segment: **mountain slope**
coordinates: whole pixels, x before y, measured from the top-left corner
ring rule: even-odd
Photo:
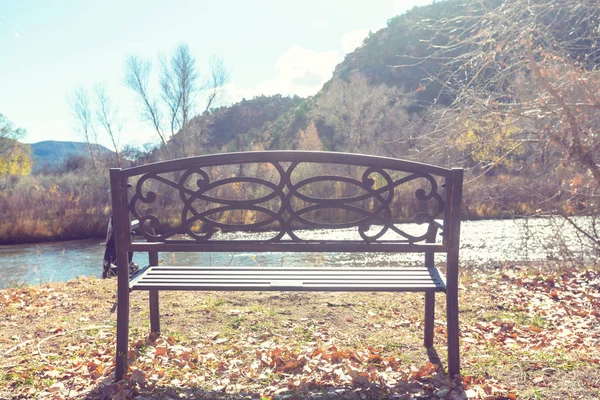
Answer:
[[[48,140],[30,144],[32,158],[34,163],[33,172],[39,171],[45,168],[55,168],[59,166],[71,156],[88,156],[88,144],[83,142],[61,141],[56,141]],[[105,154],[112,153],[109,149],[101,145],[94,145],[98,147],[99,152]]]

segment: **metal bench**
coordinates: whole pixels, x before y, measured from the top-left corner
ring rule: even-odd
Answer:
[[[355,154],[297,151],[266,151],[209,155],[162,162],[125,169],[110,169],[117,265],[128,265],[128,252],[148,252],[150,264],[130,279],[127,268],[118,268],[118,298],[116,364],[116,379],[121,380],[128,366],[129,306],[130,291],[149,290],[151,332],[160,333],[159,290],[239,291],[332,291],[393,292],[416,291],[425,293],[424,329],[424,346],[433,346],[435,292],[446,292],[448,356],[448,372],[452,376],[460,373],[459,351],[458,268],[460,223],[463,170],[444,168],[397,159]],[[361,267],[276,266],[198,265],[184,266],[159,264],[158,252],[243,253],[301,252],[336,253],[416,253],[424,256],[417,265],[384,267],[369,264]],[[434,264],[435,253],[446,254],[446,277]],[[139,220],[139,238],[131,239],[130,228],[132,219]]]

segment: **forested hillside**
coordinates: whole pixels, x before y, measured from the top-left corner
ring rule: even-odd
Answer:
[[[86,143],[80,142],[72,142],[48,140],[30,144],[33,169],[34,173],[45,170],[63,168],[68,164],[85,163],[85,159],[88,151],[88,147]],[[100,154],[108,157],[112,152],[105,147],[97,144],[95,146]]]
[[[572,223],[570,216],[577,214],[598,215],[600,178],[600,120],[600,73],[598,66],[600,51],[600,11],[595,0],[446,0],[415,9],[387,21],[387,27],[371,34],[336,67],[332,77],[316,95],[306,99],[277,96],[262,96],[225,107],[209,108],[197,115],[173,115],[168,130],[161,126],[152,108],[147,108],[144,115],[160,136],[160,145],[155,148],[128,148],[121,151],[121,162],[124,166],[180,157],[218,152],[265,149],[304,149],[369,153],[411,159],[444,166],[464,166],[467,170],[464,216],[468,218],[493,218],[517,215],[562,214]],[[148,106],[153,104],[143,84],[148,79],[149,65],[132,56],[128,61],[128,84]],[[105,166],[88,164],[63,169],[63,176],[81,171],[92,174]],[[600,247],[599,233],[588,227],[579,227],[595,246]],[[13,194],[31,190],[32,184],[24,178],[14,183]],[[58,192],[82,201],[86,195],[59,185]],[[101,201],[82,215],[110,209],[104,196]],[[186,47],[179,47],[173,61],[189,60]],[[209,100],[218,94],[216,85]]]

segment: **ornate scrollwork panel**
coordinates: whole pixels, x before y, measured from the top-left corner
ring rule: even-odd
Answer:
[[[134,218],[139,219],[142,233],[150,241],[182,240],[207,241],[215,238],[218,232],[237,231],[270,231],[268,241],[306,241],[299,232],[308,229],[349,229],[355,232],[353,240],[367,242],[386,241],[414,243],[427,240],[436,226],[436,221],[443,212],[444,204],[436,177],[426,173],[410,173],[380,168],[335,164],[292,162],[270,162],[266,163],[248,163],[231,166],[205,166],[164,173],[149,173],[138,176],[130,202],[130,210]],[[423,226],[416,232],[409,232],[403,227],[408,223]]]

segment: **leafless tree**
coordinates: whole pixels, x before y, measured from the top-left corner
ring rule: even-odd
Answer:
[[[421,22],[433,34],[430,43],[431,54],[419,62],[431,62],[440,65],[439,72],[432,77],[454,101],[450,110],[455,116],[453,123],[441,127],[447,132],[454,132],[453,139],[471,137],[485,145],[479,148],[482,153],[494,154],[489,165],[493,166],[532,144],[545,170],[567,168],[574,174],[584,174],[583,185],[568,179],[553,196],[580,203],[586,213],[597,213],[600,208],[600,112],[600,18],[600,11],[597,0],[475,0],[461,3],[464,11],[456,16]],[[600,237],[596,229],[586,230],[578,226],[572,218],[567,219],[600,249]],[[567,215],[578,209],[563,209],[557,210]],[[498,134],[509,125],[513,128],[504,130],[513,134]],[[581,200],[585,190],[585,200]]]
[[[93,117],[87,90],[80,86],[67,96],[67,101],[76,120],[79,126],[79,130],[86,142],[90,156],[91,163],[94,170],[96,169],[95,152],[94,148],[97,142],[97,136],[93,126]]]
[[[189,132],[188,125],[195,114],[199,94],[206,93],[206,103],[205,112],[214,106],[223,87],[229,80],[230,73],[222,59],[214,56],[210,60],[210,77],[204,84],[200,84],[200,77],[197,71],[196,61],[186,44],[179,44],[170,58],[160,58],[160,70],[158,74],[158,84],[159,94],[155,97],[151,92],[151,85],[152,65],[150,61],[143,60],[136,56],[129,56],[126,63],[126,73],[125,84],[136,93],[141,102],[141,116],[144,121],[150,122],[159,136],[165,149],[169,140],[174,139],[175,151],[187,156],[186,152],[193,151],[194,145],[201,142]]]
[[[398,156],[406,156],[409,148],[407,142],[410,138],[411,130],[408,113],[403,108],[407,97],[400,89],[383,84],[377,85],[371,85],[366,77],[358,73],[354,73],[346,80],[337,77],[330,83],[328,89],[324,91],[318,100],[315,112],[315,116],[333,129],[333,134],[330,140],[330,145],[333,149],[354,152],[375,153]]]
[[[210,75],[211,74],[209,81],[205,85],[207,90],[208,90],[206,106],[204,111],[205,113],[209,111],[211,106],[216,102],[218,96],[224,87],[229,81],[231,72],[226,66],[223,59],[220,57],[213,55],[209,58]]]
[[[160,81],[162,99],[167,106],[169,111],[169,124],[172,136],[183,128],[189,120],[194,108],[197,93],[199,89],[198,84],[198,74],[196,68],[196,59],[190,54],[188,45],[180,44],[169,61],[162,59],[162,69]],[[185,131],[183,135],[185,138]]]
[[[120,131],[121,127],[118,118],[118,108],[114,105],[106,92],[106,88],[102,85],[98,84],[95,87],[96,98],[97,102],[97,110],[96,114],[99,122],[108,135],[112,143],[116,158],[117,166],[120,167],[120,155],[119,151]]]
[[[166,145],[167,141],[161,125],[161,113],[156,99],[151,96],[148,85],[151,73],[152,65],[150,61],[144,60],[134,55],[130,55],[127,59],[126,64],[126,73],[125,82],[128,87],[138,94],[142,104],[140,111],[140,115],[143,120],[152,124],[158,135],[163,145]]]

